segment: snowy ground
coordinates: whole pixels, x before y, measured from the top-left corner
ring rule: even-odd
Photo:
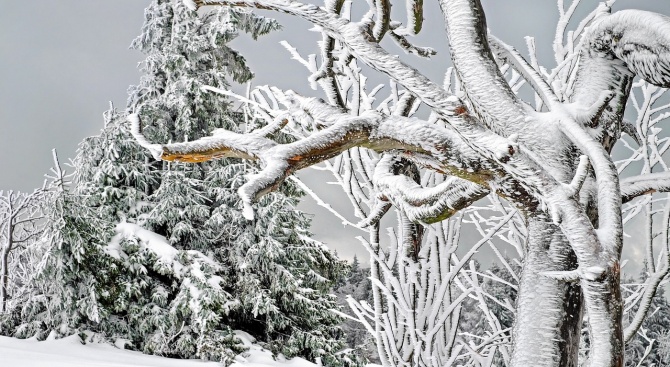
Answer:
[[[23,340],[0,336],[0,366],[5,367],[221,367],[219,363],[190,360],[178,360],[146,355],[142,353],[118,349],[111,345],[92,343],[83,345],[78,336],[72,336],[64,339],[47,341]],[[296,358],[286,361],[274,360],[270,352],[255,345],[250,345],[250,351],[243,357],[238,357],[239,361],[235,363],[230,367],[316,367],[316,365],[301,358]]]

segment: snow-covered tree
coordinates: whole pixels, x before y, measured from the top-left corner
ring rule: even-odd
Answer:
[[[335,296],[330,294],[332,284],[340,275],[344,268],[343,263],[321,243],[310,238],[309,221],[306,216],[296,210],[298,190],[288,185],[280,192],[273,193],[259,201],[255,207],[259,215],[255,221],[250,222],[245,219],[242,212],[243,204],[236,192],[241,185],[243,175],[253,173],[255,169],[243,163],[231,163],[212,173],[207,181],[211,188],[216,205],[207,223],[216,235],[215,258],[226,265],[231,293],[240,300],[239,307],[232,311],[227,319],[231,326],[248,332],[258,340],[266,343],[276,353],[281,353],[287,357],[302,356],[311,360],[320,359],[326,365],[354,364],[359,363],[347,353],[337,354],[344,351],[344,338],[340,326],[343,320],[330,310],[338,308]]]
[[[24,301],[11,310],[15,315],[15,322],[8,334],[20,337],[34,337],[43,338],[50,334],[54,336],[69,335],[76,331],[85,329],[109,315],[108,299],[100,296],[108,287],[116,269],[105,257],[103,251],[104,242],[98,240],[91,234],[105,231],[107,223],[99,218],[94,211],[84,205],[78,196],[70,191],[72,175],[62,170],[57,156],[54,151],[54,166],[49,176],[45,214],[42,219],[45,227],[40,239],[41,247],[37,252],[38,258],[30,267],[32,274],[30,279],[25,283],[23,291],[26,295]]]
[[[230,308],[219,314],[221,324],[246,331],[278,353],[288,357],[301,356],[314,360],[318,358],[328,365],[347,363],[346,355],[336,356],[343,346],[339,324],[342,320],[328,310],[337,304],[329,295],[330,283],[342,267],[327,248],[309,238],[307,217],[294,210],[300,191],[288,186],[259,203],[257,210],[263,214],[256,222],[248,223],[242,215],[240,198],[235,194],[243,175],[252,174],[257,168],[246,163],[212,162],[196,165],[170,164],[161,166],[160,183],[148,198],[152,210],[138,218],[138,223],[167,238],[174,248],[201,251],[221,266],[220,275],[231,298]],[[132,89],[128,104],[131,110],[155,117],[156,124],[144,125],[145,134],[155,140],[188,141],[208,134],[215,128],[225,128],[238,131],[244,128],[230,117],[236,114],[230,110],[225,97],[205,91],[204,86],[227,88],[226,76],[238,82],[247,81],[252,76],[243,59],[226,45],[241,30],[256,38],[278,27],[275,21],[257,16],[247,11],[224,9],[208,12],[199,17],[180,2],[154,1],[147,10],[143,34],[133,42],[133,47],[147,54],[142,82]]]
[[[202,89],[203,85],[221,88],[228,86],[227,78],[231,77],[235,82],[244,83],[251,79],[253,75],[242,57],[227,44],[242,31],[248,33],[255,39],[279,27],[276,21],[254,15],[250,12],[226,9],[207,12],[200,17],[196,16],[180,2],[165,0],[154,0],[145,11],[145,22],[142,28],[142,34],[132,42],[131,47],[145,54],[146,58],[142,65],[143,74],[139,84],[130,88],[128,101],[130,110],[151,117],[152,124],[145,126],[145,134],[151,138],[178,142],[198,139],[209,134],[214,128],[237,128],[230,119],[229,104],[224,96],[214,95]]]
[[[291,50],[311,71],[310,83],[324,92],[324,100],[274,88],[260,88],[241,99],[253,117],[268,127],[245,133],[223,130],[193,142],[148,141],[140,132],[140,118],[150,126],[156,119],[141,112],[129,117],[135,137],[154,157],[167,161],[199,161],[229,157],[261,162],[260,172],[249,176],[238,191],[249,221],[257,217],[252,204],[278,188],[294,172],[334,158],[335,171],[341,172],[349,193],[361,192],[356,213],[370,229],[369,252],[384,254],[372,269],[371,280],[378,285],[375,306],[364,309],[375,317],[384,311],[382,298],[398,302],[398,310],[412,316],[403,293],[395,292],[380,280],[383,265],[396,260],[388,255],[403,254],[407,273],[412,275],[422,259],[422,230],[413,223],[439,223],[489,194],[502,197],[522,216],[525,225],[521,251],[523,257],[509,359],[510,366],[577,366],[583,307],[589,326],[588,361],[581,361],[588,366],[622,366],[625,341],[635,335],[649,308],[655,289],[667,273],[667,246],[653,259],[659,262],[637,317],[623,333],[620,275],[624,228],[623,203],[657,191],[667,191],[670,186],[666,167],[649,167],[640,175],[621,179],[611,153],[616,143],[631,144],[622,134],[635,137],[642,150],[651,149],[657,164],[666,148],[658,138],[650,147],[623,117],[635,75],[655,87],[670,87],[670,19],[658,14],[633,10],[611,13],[612,0],[601,4],[581,22],[571,20],[580,1],[559,2],[559,21],[553,46],[556,66],[548,68],[538,66],[533,39],[529,39],[529,60],[488,32],[480,0],[440,0],[455,73],[442,84],[434,82],[393,54],[380,42],[388,37],[409,53],[430,57],[434,50],[413,45],[411,37],[423,29],[423,1],[404,0],[406,20],[398,22],[390,0],[369,0],[369,10],[358,20],[352,20],[351,1],[327,0],[323,7],[286,0],[186,0],[192,10],[205,5],[253,7],[292,14],[314,24],[323,34],[320,63],[315,57],[304,59]],[[379,244],[378,221],[392,205],[401,212],[401,247],[386,253]],[[381,88],[367,92],[358,62],[393,79],[389,98],[374,100]],[[403,338],[392,345],[378,343],[384,366],[405,358],[392,352],[402,350]],[[412,166],[445,175],[438,180],[423,180]],[[482,290],[474,268],[468,274],[473,293]],[[655,122],[665,119],[660,105],[647,111]],[[295,136],[289,143],[272,139],[279,130]],[[421,104],[430,111],[429,117],[411,117]],[[468,361],[468,365],[490,365],[492,357]],[[389,318],[387,331],[406,326]],[[206,89],[223,94],[232,93],[212,87]],[[530,93],[516,94],[526,84]],[[479,355],[479,350],[471,350],[469,356]],[[371,180],[354,180],[363,175]],[[371,151],[383,154],[380,160]]]
[[[11,308],[7,304],[10,299],[19,295],[12,293],[17,291],[25,278],[26,261],[30,261],[29,257],[21,256],[25,253],[30,253],[31,247],[41,236],[44,229],[44,200],[46,196],[46,188],[40,188],[29,194],[14,191],[0,192],[0,300],[0,313],[4,313]]]
[[[357,318],[349,306],[347,299],[350,297],[354,300],[366,302],[369,304],[373,304],[372,289],[372,284],[368,277],[370,272],[369,268],[363,268],[356,255],[353,260],[348,271],[347,275],[340,279],[333,289],[338,298],[338,303],[343,307],[344,311],[349,317],[344,321],[343,330],[346,335],[347,345],[371,363],[379,363],[374,337]]]

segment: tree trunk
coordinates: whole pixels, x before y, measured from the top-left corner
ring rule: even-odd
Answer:
[[[6,305],[8,298],[8,266],[9,248],[5,247],[0,254],[0,313],[4,313],[6,310]]]
[[[589,296],[584,297],[584,303],[594,310],[594,314],[589,314],[589,333],[591,337],[591,352],[589,356],[589,366],[622,367],[624,360],[624,349],[622,319],[623,302],[621,297],[620,284],[620,268],[619,263],[617,259],[607,268],[602,276],[594,280],[582,280],[584,290]],[[600,336],[600,345],[596,345],[595,335]],[[605,353],[592,352],[595,348],[609,352]]]
[[[516,319],[513,331],[514,347],[512,357],[512,366],[517,367],[535,366],[540,367],[577,367],[582,318],[582,296],[579,282],[568,282],[551,278],[541,273],[548,271],[565,271],[574,270],[577,266],[577,259],[560,229],[549,221],[541,212],[530,217],[528,225],[529,235],[526,255],[521,276]]]

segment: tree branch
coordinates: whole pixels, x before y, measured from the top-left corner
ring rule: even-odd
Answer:
[[[660,172],[658,173],[645,174],[626,178],[621,180],[621,190],[622,202],[625,203],[630,201],[642,195],[652,194],[656,192],[670,192],[670,172]]]
[[[474,112],[482,119],[485,124],[495,132],[505,136],[517,133],[525,126],[526,111],[522,103],[514,93],[500,72],[489,47],[486,22],[480,0],[440,0],[440,4],[447,26],[447,31],[451,53],[453,63],[468,99],[473,106]]]
[[[195,163],[220,158],[239,158],[251,160],[258,160],[261,153],[277,145],[276,143],[260,135],[252,134],[239,134],[222,129],[216,130],[212,136],[202,138],[191,142],[167,144],[163,145],[150,143],[141,133],[139,116],[135,114],[130,114],[127,119],[131,124],[131,133],[141,146],[149,150],[156,160],[174,161]]]
[[[624,10],[611,15],[603,14],[595,20],[583,37],[574,95],[572,100],[587,106],[595,103],[600,93],[607,90],[614,92],[612,100],[599,118],[600,126],[611,138],[619,138],[621,129],[620,125],[634,74],[652,84],[663,87],[670,87],[670,18],[658,14],[636,10]],[[613,142],[605,143],[611,146]]]
[[[388,199],[412,221],[417,222],[433,223],[441,221],[451,216],[460,210],[467,207],[476,201],[488,195],[489,190],[482,186],[453,176],[447,178],[443,183],[431,188],[425,188],[418,184],[411,178],[398,172],[396,166],[401,158],[388,153],[377,163],[373,179],[378,192]]]
[[[497,56],[508,63],[522,75],[530,84],[540,97],[545,104],[550,110],[560,103],[553,91],[544,78],[521,56],[517,50],[503,42],[491,34],[489,34],[489,40],[491,48],[496,52]]]
[[[385,116],[371,110],[356,118],[342,113],[323,116],[324,112],[313,100],[307,99],[300,103],[300,99],[295,99],[298,108],[308,110],[317,119],[325,119],[325,128],[301,140],[287,144],[278,144],[264,137],[252,134],[238,134],[223,130],[217,130],[214,135],[191,142],[161,145],[149,143],[139,131],[139,117],[130,115],[133,135],[159,159],[189,162],[200,162],[215,158],[230,157],[262,161],[263,169],[257,174],[251,175],[248,181],[238,191],[245,205],[245,216],[253,218],[251,203],[259,197],[276,188],[286,177],[299,170],[331,158],[353,147],[359,146],[378,151],[384,151],[398,149],[428,154],[440,162],[442,171],[480,182],[484,185],[497,179],[495,165],[482,160],[467,147],[458,136],[446,128],[417,119],[398,116]]]
[[[321,27],[335,39],[340,41],[356,57],[374,69],[387,75],[414,94],[448,122],[463,139],[470,148],[488,159],[497,160],[507,160],[513,153],[512,144],[506,139],[491,132],[484,128],[477,119],[470,115],[466,106],[456,97],[452,95],[413,68],[405,64],[396,57],[387,52],[367,36],[367,32],[359,25],[348,21],[334,14],[326,12],[314,5],[284,0],[248,0],[208,1],[204,0],[201,4],[208,5],[247,6],[262,9],[273,10],[295,15]],[[501,148],[509,148],[507,152],[501,153]]]

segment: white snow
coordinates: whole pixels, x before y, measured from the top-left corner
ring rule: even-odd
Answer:
[[[0,336],[0,365],[10,367],[215,367],[222,367],[221,363],[196,360],[180,360],[148,355],[138,352],[119,349],[111,345],[95,343],[82,344],[77,335],[57,340],[41,341],[30,339],[24,340]],[[242,356],[237,356],[237,362],[233,363],[232,367],[317,367],[317,365],[301,358],[286,360],[280,356],[275,360],[270,352],[253,343],[253,338],[244,332],[236,331],[236,335],[250,350]]]
[[[255,341],[253,337],[245,332],[237,330],[236,329],[235,334],[249,350],[241,356],[236,357],[237,362],[233,363],[230,367],[317,367],[317,365],[302,358],[295,358],[288,360],[281,354],[275,358],[270,351],[266,350],[255,344],[253,344]]]
[[[117,235],[112,238],[109,249],[121,248],[118,244],[121,239],[136,237],[162,261],[169,263],[173,262],[178,253],[178,250],[171,246],[166,238],[151,231],[145,229],[136,224],[124,222],[117,224],[116,229]]]
[[[191,10],[196,11],[198,7],[196,3],[192,0],[184,0],[183,2],[186,7]]]
[[[115,258],[119,259],[125,256],[121,248],[120,242],[124,239],[137,238],[141,246],[147,249],[157,257],[159,263],[163,264],[172,268],[175,274],[180,274],[183,265],[176,260],[179,251],[175,248],[171,246],[166,238],[151,231],[147,230],[136,224],[125,222],[117,223],[115,230],[117,234],[113,236],[109,243],[105,246],[104,251]]]
[[[61,339],[40,342],[33,339],[23,340],[0,336],[0,365],[10,367],[120,367],[207,367],[222,366],[218,363],[195,360],[178,360],[146,355],[139,352],[118,349],[113,346],[105,344],[90,343],[83,345],[77,335]]]

